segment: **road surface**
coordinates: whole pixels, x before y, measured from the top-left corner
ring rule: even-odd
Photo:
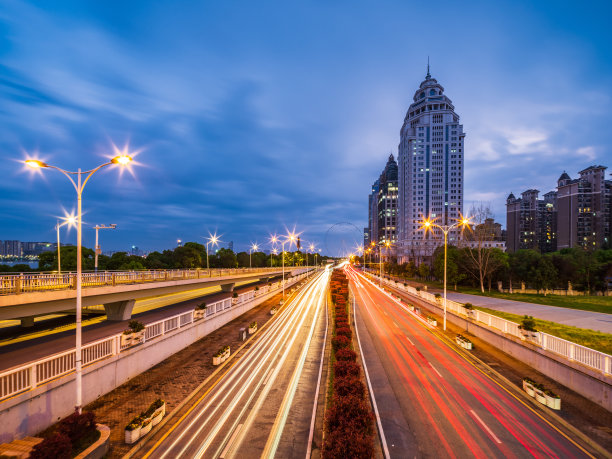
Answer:
[[[520,394],[496,380],[455,344],[355,271],[350,267],[348,271],[356,300],[355,313],[358,335],[372,387],[372,395],[377,406],[383,446],[393,458],[419,457],[589,457],[586,446],[580,445],[558,426],[547,420],[544,411],[531,406]]]
[[[164,434],[156,436],[138,453],[138,457],[165,458],[187,457],[191,458],[272,457],[305,457],[309,444],[315,399],[318,388],[321,356],[327,330],[326,291],[330,270],[325,270],[310,281],[265,329],[261,330],[253,345],[234,362],[230,362],[231,366],[179,419],[171,419]]]

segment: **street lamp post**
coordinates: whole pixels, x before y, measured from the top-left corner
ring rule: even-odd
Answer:
[[[469,219],[463,218],[451,225],[439,225],[428,219],[424,220],[421,226],[421,229],[430,230],[435,227],[441,230],[444,235],[444,273],[443,302],[443,328],[446,332],[447,304],[447,240],[449,231],[460,226],[466,227],[469,223]]]
[[[61,265],[60,242],[60,228],[65,225],[67,224],[71,226],[76,224],[76,217],[72,216],[71,216],[67,218],[66,218],[64,222],[60,224],[59,220],[58,220],[56,225],[57,239],[57,247],[58,269],[58,274],[61,274]]]
[[[99,239],[98,235],[99,229],[116,229],[117,225],[116,224],[112,224],[109,226],[101,225],[97,225],[94,227],[96,231],[95,246],[95,263],[94,270],[97,274],[98,268],[98,257],[101,252],[101,249],[99,245]]]
[[[291,246],[297,239],[296,233],[288,233],[284,239],[279,239],[276,235],[272,236],[271,241],[273,243],[280,242],[282,251],[281,255],[282,259],[282,271],[283,301],[285,298],[285,273],[284,254],[285,250],[284,247],[287,242],[289,242]]]
[[[219,241],[219,239],[216,233],[212,236],[209,232],[209,237],[206,243],[206,247],[207,267],[208,272],[209,270],[209,275],[210,277],[209,258],[209,246],[210,244],[217,245]]]
[[[382,287],[382,272],[383,274],[382,265],[382,250],[383,246],[387,249],[387,252],[391,244],[391,242],[389,241],[385,241],[384,244],[381,244],[379,248],[379,256],[380,276],[380,284]]]
[[[253,244],[252,244],[249,250],[249,264],[251,269],[252,269],[252,265],[251,258],[252,251],[257,251],[259,248],[257,244],[257,243]]]
[[[62,169],[55,166],[49,165],[39,160],[29,159],[25,161],[26,165],[33,169],[50,168],[54,169],[64,174],[70,181],[73,185],[77,194],[77,263],[76,286],[76,340],[75,373],[76,397],[75,411],[81,414],[82,402],[82,354],[81,350],[82,340],[82,326],[81,322],[82,314],[82,196],[83,190],[88,181],[94,173],[106,166],[113,165],[127,166],[132,160],[130,156],[124,153],[114,157],[109,161],[93,169],[87,171],[83,171],[79,168],[76,172],[68,171]],[[77,179],[76,183],[72,176],[76,175]]]

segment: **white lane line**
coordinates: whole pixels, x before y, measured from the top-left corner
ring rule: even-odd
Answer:
[[[393,320],[394,325],[398,328],[399,328],[399,326],[395,320]]]
[[[239,424],[229,440],[225,448],[219,457],[219,459],[223,459],[228,456],[227,455],[231,448],[236,437],[241,429],[243,425],[244,424]]]
[[[372,402],[374,409],[377,422],[381,438],[384,456],[386,459],[390,458],[389,450],[387,444],[386,438],[383,430],[379,412],[378,410],[376,401],[366,364],[365,359],[360,340],[356,317],[355,298],[353,295],[353,310],[356,334],[361,356],[362,356],[362,362],[368,385],[369,391],[371,395]]]
[[[326,320],[325,331],[320,361],[320,365],[317,384],[315,394],[312,415],[310,428],[308,441],[307,446],[306,459],[310,459],[312,451],[312,440],[313,442],[315,424],[318,401],[322,374],[324,356],[325,354],[325,347],[328,331],[328,325],[329,319],[328,320],[327,298],[326,301],[325,318]]]
[[[440,372],[430,363],[431,368],[440,376],[440,378],[444,379]]]
[[[472,414],[479,422],[489,434],[498,444],[502,443],[499,439],[493,432],[473,410],[470,410]]]
[[[263,383],[263,386],[265,386],[270,378],[272,374],[273,373],[275,368],[271,368],[268,373],[268,374],[265,379]]]
[[[414,344],[407,335],[406,337],[405,335],[406,339],[410,342],[410,344],[414,346]]]

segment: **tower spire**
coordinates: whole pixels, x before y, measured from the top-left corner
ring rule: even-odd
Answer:
[[[429,56],[428,57],[427,66],[427,70],[426,79],[430,79],[431,77],[430,73],[430,69]]]

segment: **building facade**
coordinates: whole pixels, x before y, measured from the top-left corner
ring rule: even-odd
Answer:
[[[516,198],[511,192],[507,199],[507,239],[506,244],[508,252],[513,252],[523,249],[532,249],[544,253],[557,251],[556,217],[556,192],[552,191],[544,195],[544,199],[539,199],[539,190],[531,189],[521,193],[521,198]]]
[[[464,147],[465,134],[452,102],[444,93],[444,88],[429,74],[429,67],[426,77],[414,94],[413,101],[406,114],[400,133],[400,142],[398,147],[399,183],[398,261],[421,260],[431,257],[435,248],[443,243],[443,234],[438,230],[425,234],[419,227],[424,218],[430,218],[442,225],[451,225],[461,217],[463,206]],[[460,231],[449,233],[449,240],[451,244],[459,238]]]
[[[377,244],[384,244],[388,242],[394,244],[397,240],[397,221],[398,199],[398,166],[392,154],[391,154],[385,167],[379,178],[379,187],[377,201]]]

